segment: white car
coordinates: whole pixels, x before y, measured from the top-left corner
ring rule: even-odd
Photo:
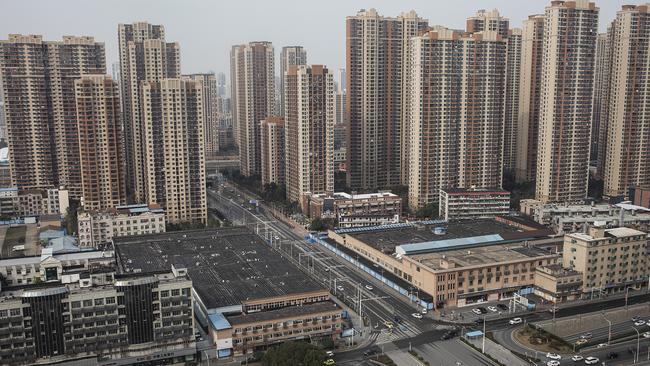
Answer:
[[[647,323],[643,320],[639,320],[635,322],[634,321],[634,326],[642,326],[646,324]]]
[[[645,332],[641,335],[645,338],[650,338],[650,331],[646,332]]]
[[[587,357],[584,362],[586,363],[584,364],[596,364],[600,361],[599,360],[597,357],[589,356],[591,357]]]
[[[421,311],[421,313],[426,315],[428,311],[426,308],[423,308]]]
[[[575,355],[570,359],[575,362],[581,361],[585,358],[583,356],[579,355]]]
[[[418,313],[412,313],[411,316],[418,319],[422,319],[423,318],[422,314]]]
[[[496,312],[499,310],[494,306],[489,306],[486,308],[492,312]]]
[[[372,291],[374,289],[373,286],[369,285],[365,285],[365,287],[367,290]]]
[[[332,357],[334,356],[334,352],[332,351],[326,351],[326,356],[331,358]]]
[[[561,356],[558,354],[552,353],[548,353],[547,352],[546,357],[554,360],[561,360]]]
[[[512,318],[514,319],[510,319],[509,324],[512,325],[520,324],[524,321],[520,318]]]
[[[482,315],[482,313],[479,309],[475,308],[471,310],[473,311],[472,312],[477,315]]]
[[[560,362],[556,360],[551,360],[546,363],[547,366],[560,366]]]
[[[603,348],[608,346],[608,344],[606,343],[601,343],[597,345],[597,348]]]
[[[335,288],[339,291],[344,291],[344,287],[342,286],[338,286]]]

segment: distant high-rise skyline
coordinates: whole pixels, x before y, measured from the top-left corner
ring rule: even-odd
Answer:
[[[284,91],[285,85],[285,74],[292,65],[307,65],[307,51],[301,46],[286,46],[281,49],[280,60],[279,91],[279,99],[280,101],[278,113],[281,117],[285,115],[285,96]]]
[[[219,152],[219,141],[218,130],[219,124],[218,107],[218,95],[219,91],[218,80],[214,73],[204,73],[200,74],[192,74],[183,76],[191,80],[202,83],[203,117],[204,117],[203,128],[205,153],[207,157],[213,156]]]

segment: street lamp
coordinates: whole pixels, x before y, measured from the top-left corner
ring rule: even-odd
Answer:
[[[635,363],[635,364],[639,361],[640,345],[640,334],[639,330],[635,327],[633,327],[637,334],[637,349],[634,355],[634,359],[633,363]]]
[[[604,314],[601,314],[601,315],[608,323],[608,340],[607,344],[609,345],[611,342],[611,332],[612,322],[608,319],[606,318]]]

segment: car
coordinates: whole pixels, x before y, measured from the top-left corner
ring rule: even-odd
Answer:
[[[634,321],[634,326],[638,326],[637,327],[645,325],[647,323],[643,320],[639,320],[635,322]]]
[[[571,359],[572,361],[577,362],[581,361],[585,358],[583,356],[579,355],[574,355]]]
[[[560,362],[556,360],[551,360],[546,363],[547,366],[559,366],[560,364]]]
[[[338,286],[335,288],[339,291],[344,291],[344,287],[339,285],[340,286]]]
[[[582,339],[587,339],[587,340],[592,338],[592,333],[588,332],[583,334],[579,337]]]
[[[559,354],[551,353],[550,352],[546,354],[546,357],[555,360],[561,360],[561,356]]]
[[[418,319],[422,319],[423,318],[422,314],[418,313],[412,313],[411,316]]]
[[[582,345],[588,343],[588,340],[583,338],[578,339],[575,343],[575,344],[579,346],[580,345]]]
[[[520,324],[524,321],[520,318],[512,318],[514,319],[510,319],[509,324],[512,325]]]
[[[335,365],[335,361],[334,360],[330,358],[323,362],[324,365],[328,366]]]
[[[590,356],[586,358],[585,359],[585,364],[597,364],[599,361],[600,360],[596,357]]]
[[[603,348],[608,346],[608,344],[606,343],[601,343],[597,345],[597,348]]]
[[[482,313],[480,314],[485,314],[489,311],[484,307],[480,307],[476,308]]]
[[[481,315],[482,313],[478,308],[474,308],[473,310],[472,308],[472,312],[477,315]]]
[[[441,338],[441,340],[448,340],[454,338],[458,336],[458,332],[454,330],[450,330],[446,332],[445,332]]]
[[[372,291],[374,289],[373,286],[369,285],[365,285],[365,287],[367,290]]]
[[[645,338],[650,338],[650,331],[646,332],[645,332],[641,335]]]
[[[631,318],[632,323],[633,322],[636,322],[642,319],[638,316],[635,316]]]
[[[487,309],[492,312],[496,312],[499,310],[494,306],[488,306]]]
[[[386,326],[386,327],[390,329],[393,328],[394,325],[393,322],[387,320],[382,323]]]
[[[374,349],[371,349],[364,351],[363,355],[367,357],[368,356],[369,356],[373,355],[378,352]]]
[[[507,311],[509,309],[507,305],[499,303],[499,304],[496,305],[498,309],[502,310],[503,311]]]
[[[424,308],[420,311],[422,315],[423,314],[426,315],[428,311],[426,308]]]
[[[326,351],[326,356],[331,358],[332,357],[334,356],[334,352],[330,350],[328,351]]]
[[[607,357],[610,359],[614,359],[618,358],[618,353],[614,352],[610,352]]]
[[[323,271],[328,272],[331,270],[329,268],[324,268],[326,269]]]

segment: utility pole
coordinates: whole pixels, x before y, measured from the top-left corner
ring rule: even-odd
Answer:
[[[486,329],[486,320],[484,315],[483,320],[483,331],[482,348],[482,353],[485,354],[485,347]]]

